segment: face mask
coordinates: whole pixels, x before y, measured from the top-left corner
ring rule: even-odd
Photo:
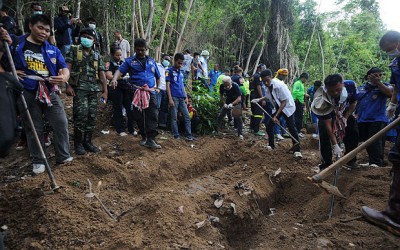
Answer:
[[[170,62],[168,60],[164,60],[163,59],[162,64],[164,67],[169,67],[170,66]]]
[[[33,11],[33,13],[32,11],[33,15],[40,15],[44,13],[41,11]]]
[[[93,43],[93,41],[94,40],[83,37],[81,37],[81,43],[83,47],[88,48],[92,47]]]
[[[96,29],[96,24],[88,24],[89,27],[93,29]]]
[[[396,49],[389,52],[387,52],[387,55],[390,57],[394,58],[395,57],[399,57],[400,56],[400,52],[396,47]]]

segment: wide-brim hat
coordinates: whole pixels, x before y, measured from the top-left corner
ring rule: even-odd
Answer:
[[[322,116],[330,114],[334,109],[334,104],[333,99],[329,97],[327,93],[325,92],[324,87],[320,87],[315,93],[314,95],[314,99],[311,105],[311,108],[312,112],[319,116]]]

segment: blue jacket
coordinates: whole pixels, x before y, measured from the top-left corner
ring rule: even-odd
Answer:
[[[137,58],[135,54],[134,56],[126,58],[119,68],[119,71],[123,74],[129,73],[130,78],[129,81],[133,84],[138,86],[142,86],[146,83],[150,89],[151,88],[156,87],[155,79],[160,79],[160,74],[158,68],[154,60],[148,56],[146,56],[146,65],[142,65],[142,63]]]
[[[222,73],[223,72],[212,70],[210,70],[209,75],[210,81],[210,85],[213,86],[216,84],[218,78]]]
[[[356,96],[357,100],[357,106],[356,110],[357,116],[357,122],[361,123],[364,122],[388,122],[386,114],[386,105],[388,97],[381,92],[378,86],[374,86],[368,83],[366,83],[358,87],[358,92]],[[383,83],[387,86],[391,86],[387,83]]]
[[[400,71],[399,58],[395,58],[392,62],[389,67],[390,67],[391,73],[390,84],[395,85],[398,89],[400,86]],[[398,101],[400,101],[400,91],[398,91],[396,97]]]
[[[44,60],[47,67],[49,71],[49,76],[57,76],[59,70],[64,68],[68,68],[64,58],[61,53],[61,52],[58,48],[51,44],[47,41],[45,41],[41,48]],[[24,54],[23,49],[26,43],[26,39],[29,34],[18,37],[18,44],[15,50],[15,54],[13,56],[15,66],[17,70],[22,70],[28,75],[36,75],[37,72],[28,69],[26,62],[24,58]],[[21,82],[26,90],[34,90],[37,86],[38,82],[36,80],[28,79],[23,79]],[[48,85],[51,92],[52,90],[52,85]]]
[[[55,34],[55,38],[58,46],[65,45],[71,45],[72,43],[72,32],[74,28],[74,26],[70,23],[70,19],[66,16],[58,15],[60,16],[55,17],[54,20],[54,27],[56,31]]]

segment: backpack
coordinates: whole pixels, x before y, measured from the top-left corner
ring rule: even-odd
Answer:
[[[74,56],[73,61],[77,61],[79,69],[79,72],[72,72],[70,73],[70,77],[69,84],[72,86],[78,86],[79,80],[81,76],[82,70],[82,65],[81,65],[83,58],[83,53],[82,46],[80,45],[72,45],[71,48],[73,51],[72,55]],[[95,60],[93,61],[93,65],[95,69],[96,73],[96,80],[99,80],[99,76],[98,73],[100,56],[98,52],[94,49],[95,56]]]

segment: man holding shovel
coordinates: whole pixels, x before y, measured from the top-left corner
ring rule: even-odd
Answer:
[[[57,163],[65,163],[73,160],[69,151],[68,123],[64,108],[60,98],[57,93],[58,86],[68,81],[70,74],[66,63],[59,49],[49,43],[47,40],[50,35],[51,26],[50,28],[51,21],[46,15],[34,15],[30,20],[29,26],[31,33],[20,37],[12,46],[16,46],[13,57],[18,76],[24,88],[23,93],[33,121],[34,129],[25,125],[25,129],[27,136],[28,146],[33,159],[33,173],[38,174],[45,172],[45,160],[41,155],[39,147],[36,145],[32,129],[36,130],[43,148],[44,148],[44,138],[43,133],[44,127],[43,116],[47,119],[54,130],[54,143]],[[20,105],[21,113],[25,114],[23,104]],[[26,115],[23,117],[25,124],[29,124]]]
[[[326,168],[332,164],[332,153],[337,158],[341,157],[343,153],[339,143],[344,142],[346,151],[349,152],[358,146],[358,132],[354,116],[352,115],[356,107],[357,102],[355,98],[356,96],[356,86],[354,82],[350,80],[344,81],[340,74],[333,74],[326,77],[324,81],[325,85],[318,88],[314,95],[314,100],[311,105],[311,110],[318,116],[318,127],[320,139],[320,151],[322,158],[322,162],[318,167],[317,172]],[[347,164],[350,166],[355,166],[356,158],[354,158]]]
[[[381,212],[363,205],[362,210],[362,215],[369,221],[392,233],[400,236],[400,137],[397,136],[395,145],[390,151],[388,157],[389,161],[393,163],[392,172],[392,182],[390,187],[388,207]],[[390,83],[396,86],[388,107],[387,112],[388,117],[392,118],[398,106],[398,102],[400,98],[400,94],[399,90],[400,84],[400,33],[395,31],[389,31],[380,39],[380,48],[387,53],[389,57],[394,57],[394,59],[390,66],[391,72],[391,76]]]

